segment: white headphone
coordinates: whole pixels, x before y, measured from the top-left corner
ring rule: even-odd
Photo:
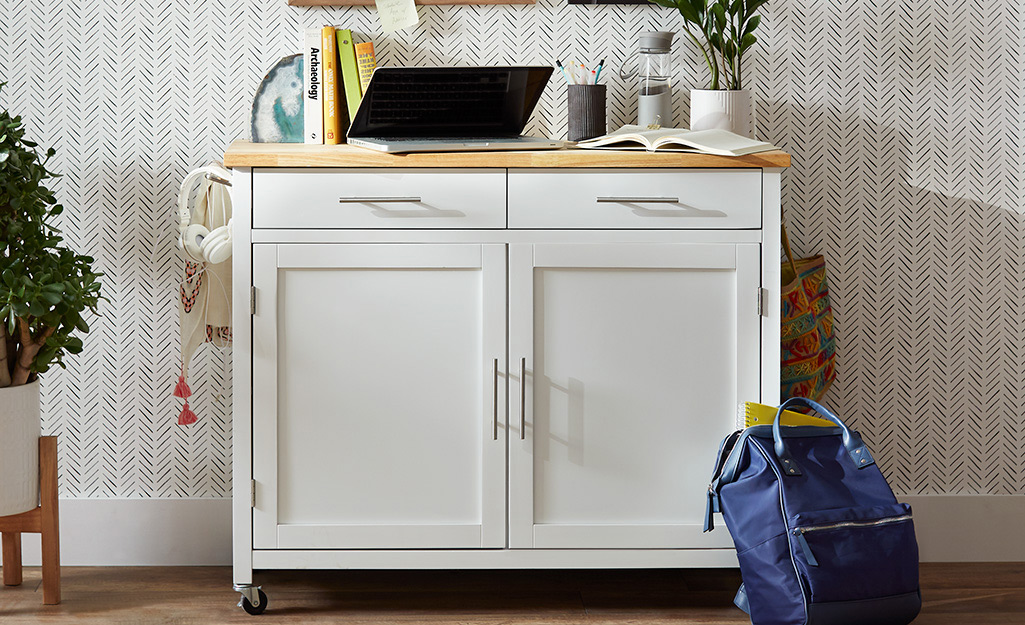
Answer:
[[[192,186],[199,177],[215,181],[214,184],[225,183],[230,186],[231,172],[218,165],[212,164],[192,171],[184,179],[181,185],[178,200],[179,226],[179,245],[187,257],[194,262],[216,264],[228,260],[232,254],[232,221],[229,216],[226,225],[210,230],[203,225],[191,223],[192,212],[188,202]],[[231,201],[222,197],[221,206],[223,215],[227,214],[225,203]],[[208,204],[208,211],[212,209]]]

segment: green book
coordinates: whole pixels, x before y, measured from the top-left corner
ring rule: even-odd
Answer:
[[[339,55],[339,67],[344,89],[350,120],[354,119],[362,97],[354,44],[351,29],[336,29],[336,36]]]

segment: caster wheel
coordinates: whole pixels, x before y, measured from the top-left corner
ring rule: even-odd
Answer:
[[[254,615],[261,615],[266,609],[268,602],[267,596],[263,590],[258,590],[258,597],[259,605],[253,605],[248,598],[243,596],[240,605],[247,614]]]

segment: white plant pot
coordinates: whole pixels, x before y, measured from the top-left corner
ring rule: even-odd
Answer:
[[[38,455],[40,431],[40,398],[39,381],[30,384],[0,388],[0,516],[18,514],[36,508],[39,502],[39,462]]]
[[[754,102],[750,90],[707,90],[691,89],[690,94],[690,130],[724,129],[746,137],[754,138]]]

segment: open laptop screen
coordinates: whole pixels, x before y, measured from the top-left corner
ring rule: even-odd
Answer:
[[[399,68],[381,67],[376,70],[347,135],[353,137],[407,138],[439,137],[513,137],[521,134],[552,72],[550,67]]]

